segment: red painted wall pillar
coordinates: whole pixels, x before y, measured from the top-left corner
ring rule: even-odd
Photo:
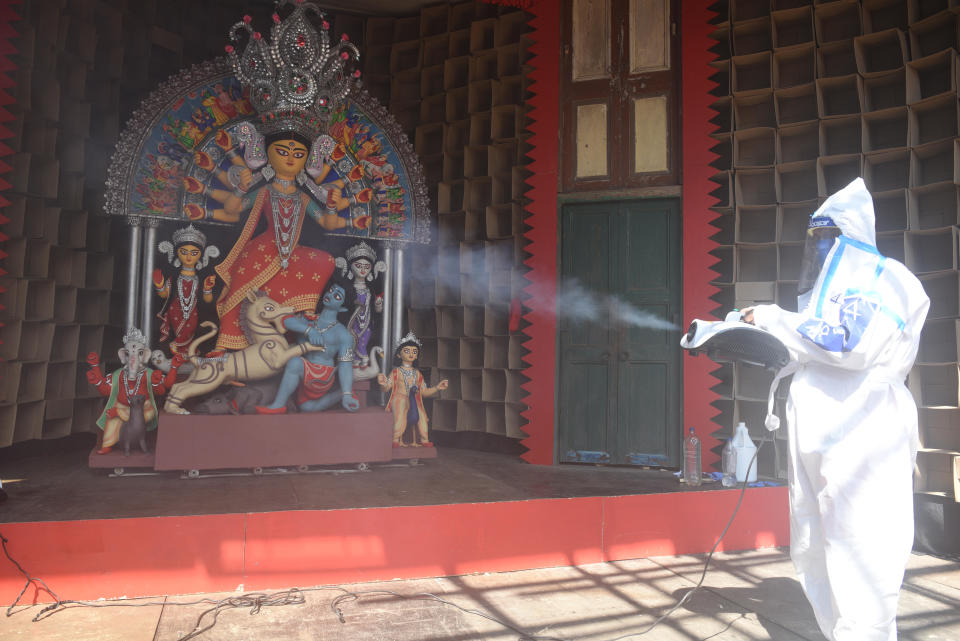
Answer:
[[[708,135],[717,129],[710,121],[717,113],[709,106],[716,99],[709,93],[717,85],[710,78],[715,71],[709,64],[716,56],[708,50],[715,42],[708,37],[713,28],[708,22],[715,14],[710,10],[711,0],[687,0],[682,3],[681,25],[682,67],[682,146],[683,276],[683,298],[684,320],[712,318],[711,310],[717,305],[709,298],[719,290],[709,283],[717,276],[711,266],[719,262],[708,253],[718,245],[709,238],[719,230],[710,223],[718,216],[709,209],[718,200],[709,194],[716,186],[708,179],[716,172],[709,165],[717,156],[710,150],[717,142]],[[719,456],[710,450],[719,443],[711,434],[718,427],[711,419],[720,412],[710,404],[719,397],[710,388],[720,382],[709,373],[717,369],[717,364],[705,357],[693,357],[684,353],[684,375],[683,406],[684,428],[695,427],[702,441],[703,465],[705,469],[717,462]]]
[[[529,365],[524,373],[531,379],[524,387],[529,393],[525,400],[528,408],[523,414],[529,421],[523,428],[529,436],[522,443],[529,449],[522,457],[530,463],[550,465],[555,462],[555,386],[557,366],[556,355],[556,322],[555,301],[557,280],[559,127],[560,10],[555,2],[540,1],[530,6],[532,32],[530,86],[533,96],[529,102],[531,145],[529,169],[533,174],[527,181],[530,187],[526,194],[529,199],[527,224],[532,227],[524,234],[529,242],[526,249],[531,255],[525,263],[531,270],[526,276],[532,283],[525,289],[529,297],[524,303],[528,310],[524,317],[530,324],[525,332],[530,338],[524,345],[531,352],[524,358]]]

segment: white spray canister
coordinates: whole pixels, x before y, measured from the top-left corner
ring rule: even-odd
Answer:
[[[748,483],[757,481],[757,471],[758,463],[754,458],[757,448],[754,442],[750,439],[748,431],[745,423],[741,421],[737,426],[734,433],[732,445],[736,453],[736,479],[738,483],[742,483],[746,479]]]

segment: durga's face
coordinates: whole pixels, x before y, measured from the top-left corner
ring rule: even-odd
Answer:
[[[308,156],[308,149],[300,142],[291,139],[289,140],[279,140],[270,144],[267,151],[268,159],[271,166],[280,177],[289,180],[296,176],[306,164]]]

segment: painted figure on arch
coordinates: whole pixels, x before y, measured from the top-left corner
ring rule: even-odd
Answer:
[[[372,333],[373,312],[383,313],[383,294],[374,295],[368,285],[381,273],[387,272],[385,262],[377,260],[377,255],[373,248],[364,241],[347,249],[344,257],[336,258],[336,264],[341,270],[341,275],[346,276],[348,271],[351,276],[355,293],[354,302],[354,309],[347,323],[347,327],[355,342],[354,365],[363,379],[362,373],[376,371],[370,367],[371,359],[368,348]]]
[[[409,425],[415,427],[411,445],[433,447],[428,437],[428,420],[422,398],[431,397],[448,388],[449,384],[448,379],[443,379],[434,387],[427,386],[422,373],[417,369],[422,342],[410,331],[400,342],[395,353],[395,360],[399,361],[399,365],[392,370],[389,375],[379,374],[377,379],[382,391],[391,393],[385,410],[392,412],[394,418],[393,447],[404,447],[403,435]]]
[[[161,320],[160,333],[160,342],[169,344],[169,353],[184,356],[198,326],[198,305],[201,300],[208,304],[212,303],[215,276],[209,275],[201,281],[198,273],[207,266],[210,260],[219,257],[221,251],[214,245],[207,246],[206,236],[190,224],[185,228],[175,231],[172,235],[172,241],[163,241],[158,246],[158,250],[167,256],[168,262],[179,271],[174,278],[166,278],[158,267],[153,273],[153,282],[156,292],[165,301],[157,317]]]

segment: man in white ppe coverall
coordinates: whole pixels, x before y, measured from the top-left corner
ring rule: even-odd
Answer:
[[[895,641],[898,594],[913,541],[912,475],[918,444],[917,405],[903,382],[913,365],[929,302],[921,283],[903,264],[880,255],[876,247],[872,198],[860,178],[827,199],[812,217],[808,237],[814,248],[804,256],[823,259],[808,292],[800,290],[799,313],[788,312],[773,304],[744,310],[742,319],[774,334],[789,348],[792,361],[778,376],[794,373],[785,410],[789,424],[789,485],[792,559],[823,634],[832,641]],[[838,233],[816,252],[817,233],[834,226]],[[767,418],[767,429],[776,429],[780,422],[771,412]]]

